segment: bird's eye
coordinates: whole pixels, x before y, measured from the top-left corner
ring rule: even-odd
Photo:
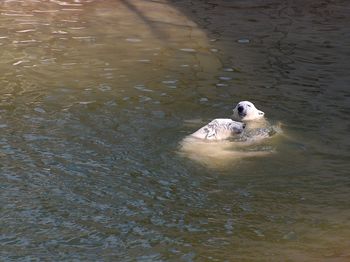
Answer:
[[[251,105],[246,105],[249,107],[251,107]]]

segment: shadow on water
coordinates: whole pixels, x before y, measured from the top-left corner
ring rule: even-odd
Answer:
[[[161,40],[167,39],[168,38],[167,35],[164,30],[159,30],[155,24],[157,22],[162,22],[160,21],[153,21],[146,16],[142,9],[142,6],[140,9],[135,6],[131,1],[123,0],[119,1],[126,6],[131,12],[137,14],[137,15],[144,23],[144,24],[148,25],[148,28],[152,31],[153,35]],[[160,3],[163,4],[167,4],[165,3]]]
[[[346,1],[189,1],[49,1],[14,1],[0,2],[0,145],[1,225],[0,246],[1,260],[32,260],[203,261],[260,260],[323,261],[346,261],[349,257],[349,155],[349,52],[350,4]],[[177,154],[179,143],[185,137],[213,118],[230,116],[233,104],[241,100],[251,100],[265,112],[269,122],[282,121],[284,136],[267,143],[275,152],[265,157],[238,158],[221,168],[209,168]]]

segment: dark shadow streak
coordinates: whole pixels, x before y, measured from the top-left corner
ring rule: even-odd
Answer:
[[[120,2],[124,4],[127,8],[136,14],[137,14],[140,19],[150,28],[153,33],[158,39],[163,40],[168,38],[168,35],[161,30],[160,30],[153,24],[157,22],[158,21],[151,20],[144,15],[139,9],[132,4],[126,0],[120,0]]]

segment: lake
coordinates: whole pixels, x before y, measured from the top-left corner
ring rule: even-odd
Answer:
[[[5,0],[0,3],[0,157],[0,211],[0,261],[305,261],[350,261],[350,138],[350,70],[350,1],[296,1],[258,0],[215,1],[57,0]],[[274,152],[265,156],[218,159],[193,159],[179,152],[179,145],[184,138],[214,118],[231,116],[234,105],[242,100],[250,100],[264,112],[269,121],[281,124],[283,134],[256,147],[257,151],[270,150]]]

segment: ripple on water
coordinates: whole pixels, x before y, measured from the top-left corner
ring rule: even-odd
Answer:
[[[87,105],[97,102],[95,100],[93,101],[83,101],[77,102],[82,105]]]
[[[56,30],[58,31],[52,31],[52,35],[53,34],[65,35],[69,33],[66,31],[60,30]]]
[[[147,96],[139,96],[139,101],[140,103],[144,103],[147,102],[152,101],[152,98]]]
[[[125,41],[133,43],[138,43],[142,41],[141,39],[137,38],[126,38]]]
[[[31,141],[36,141],[49,140],[50,138],[50,137],[42,135],[32,134],[25,134],[22,136],[26,139],[24,140]]]
[[[20,60],[16,62],[11,65],[15,66],[19,65],[23,63],[28,63],[31,61],[27,60]]]
[[[144,85],[140,84],[141,85],[135,85],[134,88],[140,91],[147,92],[153,92],[153,90],[148,88]]]
[[[222,83],[217,83],[216,86],[219,87],[226,87],[229,85]]]
[[[16,14],[15,12],[13,13],[2,12],[1,15],[5,16],[20,17],[31,17],[35,16],[33,14],[23,13],[17,12]]]
[[[46,65],[55,64],[56,62],[56,58],[48,58],[40,60],[40,62],[41,64]]]
[[[238,39],[237,42],[241,44],[246,44],[250,43],[250,40],[249,39],[241,38],[243,39]]]
[[[187,52],[192,53],[196,52],[196,50],[192,48],[180,48],[182,49],[178,49],[184,52]]]
[[[23,30],[15,31],[18,33],[25,33],[34,32],[37,30],[35,29],[27,29]]]
[[[45,113],[47,112],[42,108],[40,107],[37,107],[33,109],[35,110],[33,111],[44,114]]]
[[[225,76],[221,76],[220,75],[219,80],[227,81],[232,80],[232,77]]]
[[[56,13],[60,11],[58,9],[46,10],[39,10],[37,9],[32,11],[35,13]]]
[[[99,90],[103,92],[110,91],[112,90],[112,87],[110,85],[106,84],[100,84],[98,88]]]
[[[79,40],[77,41],[88,43],[92,43],[90,44],[96,43],[96,37],[94,36],[73,36],[72,39]]]
[[[173,85],[177,83],[179,81],[175,79],[176,80],[165,80],[161,82],[168,85]]]
[[[137,62],[144,63],[149,63],[152,61],[148,59],[141,59],[136,61],[139,61]]]

